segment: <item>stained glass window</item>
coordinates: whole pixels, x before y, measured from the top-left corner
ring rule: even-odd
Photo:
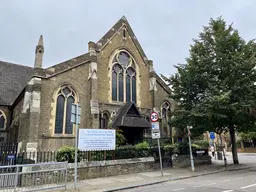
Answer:
[[[72,103],[75,103],[75,93],[68,87],[62,87],[58,93],[58,94],[56,102],[56,108],[55,127],[55,134],[73,134],[73,123],[71,123],[71,115]]]
[[[136,102],[136,78],[134,75],[132,78],[132,100],[135,104]]]
[[[119,92],[118,90],[119,94],[119,101],[123,102],[124,101],[123,94],[124,94],[123,91],[124,91],[123,84],[123,74],[120,73],[119,76]]]
[[[2,111],[0,111],[0,129],[4,129],[5,127],[5,119],[4,115]]]
[[[63,126],[64,112],[64,105],[65,99],[63,95],[59,95],[57,99],[56,105],[57,103],[56,112],[55,128],[55,134],[62,134],[63,130]]]
[[[118,58],[119,61],[122,66],[128,66],[130,61],[130,57],[129,56],[126,52],[120,52]]]
[[[130,86],[131,79],[129,75],[126,75],[126,102],[130,102],[131,100],[131,84]]]
[[[117,76],[116,72],[112,72],[112,100],[117,101]]]
[[[73,132],[73,124],[71,122],[71,117],[72,103],[74,103],[74,98],[71,96],[69,96],[67,100],[67,104],[66,115],[66,127],[65,134],[72,134]]]
[[[112,73],[112,99],[113,101],[124,102],[124,99],[127,103],[132,101],[136,103],[136,72],[134,68],[135,66],[135,62],[132,58],[128,53],[124,51],[121,51],[117,53],[112,61],[113,62]],[[125,85],[125,90],[124,88]]]

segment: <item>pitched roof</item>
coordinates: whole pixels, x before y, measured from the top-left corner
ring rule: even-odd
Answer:
[[[0,105],[12,105],[15,100],[24,88],[29,80],[30,80],[33,74],[33,68],[16,64],[9,63],[1,61],[0,62]]]
[[[103,49],[105,45],[109,42],[120,29],[121,28],[125,25],[127,30],[131,37],[131,38],[133,41],[139,52],[144,60],[145,62],[147,59],[147,57],[141,46],[132,29],[130,25],[125,16],[124,16],[106,33],[97,43],[97,49],[99,50]]]
[[[136,106],[132,101],[131,103],[127,103],[119,109],[119,110],[116,116],[113,120],[112,125],[113,128],[120,127],[137,127],[146,128],[150,127],[150,123],[143,118]]]

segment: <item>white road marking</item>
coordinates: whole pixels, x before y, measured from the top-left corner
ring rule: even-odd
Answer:
[[[172,190],[174,191],[178,191],[186,189],[184,188],[179,188],[177,189]]]
[[[217,183],[213,183],[205,185],[206,186],[216,185],[215,184]]]
[[[195,188],[199,188],[204,186],[192,186]]]
[[[249,188],[255,186],[256,186],[256,184],[251,184],[253,185],[250,185],[242,187],[240,188],[243,189]]]
[[[232,180],[225,180],[218,183],[223,183],[231,181]]]
[[[221,191],[224,192],[233,192],[235,190],[227,190],[225,191]]]

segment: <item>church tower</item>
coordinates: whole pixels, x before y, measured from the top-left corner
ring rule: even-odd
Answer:
[[[35,60],[34,67],[37,68],[42,68],[42,64],[44,51],[43,40],[43,36],[41,35],[39,39],[38,44],[36,47],[35,54]]]

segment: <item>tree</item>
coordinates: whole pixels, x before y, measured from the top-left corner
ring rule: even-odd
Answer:
[[[190,47],[190,56],[186,60],[186,64],[179,64],[175,66],[178,72],[168,78],[162,77],[171,84],[173,91],[171,98],[178,102],[178,107],[173,113],[176,118],[172,118],[171,124],[176,127],[184,127],[188,125],[192,125],[197,130],[205,131],[206,130],[212,131],[216,128],[228,128],[230,133],[230,139],[232,144],[233,164],[239,164],[236,147],[235,136],[235,131],[244,131],[253,130],[255,127],[256,114],[251,112],[256,108],[256,88],[255,90],[256,75],[254,67],[256,66],[256,43],[252,40],[247,42],[240,37],[238,31],[233,28],[232,25],[227,25],[223,19],[220,17],[216,19],[210,19],[209,26],[203,27],[203,31],[199,34],[198,38],[193,40],[194,44]]]

